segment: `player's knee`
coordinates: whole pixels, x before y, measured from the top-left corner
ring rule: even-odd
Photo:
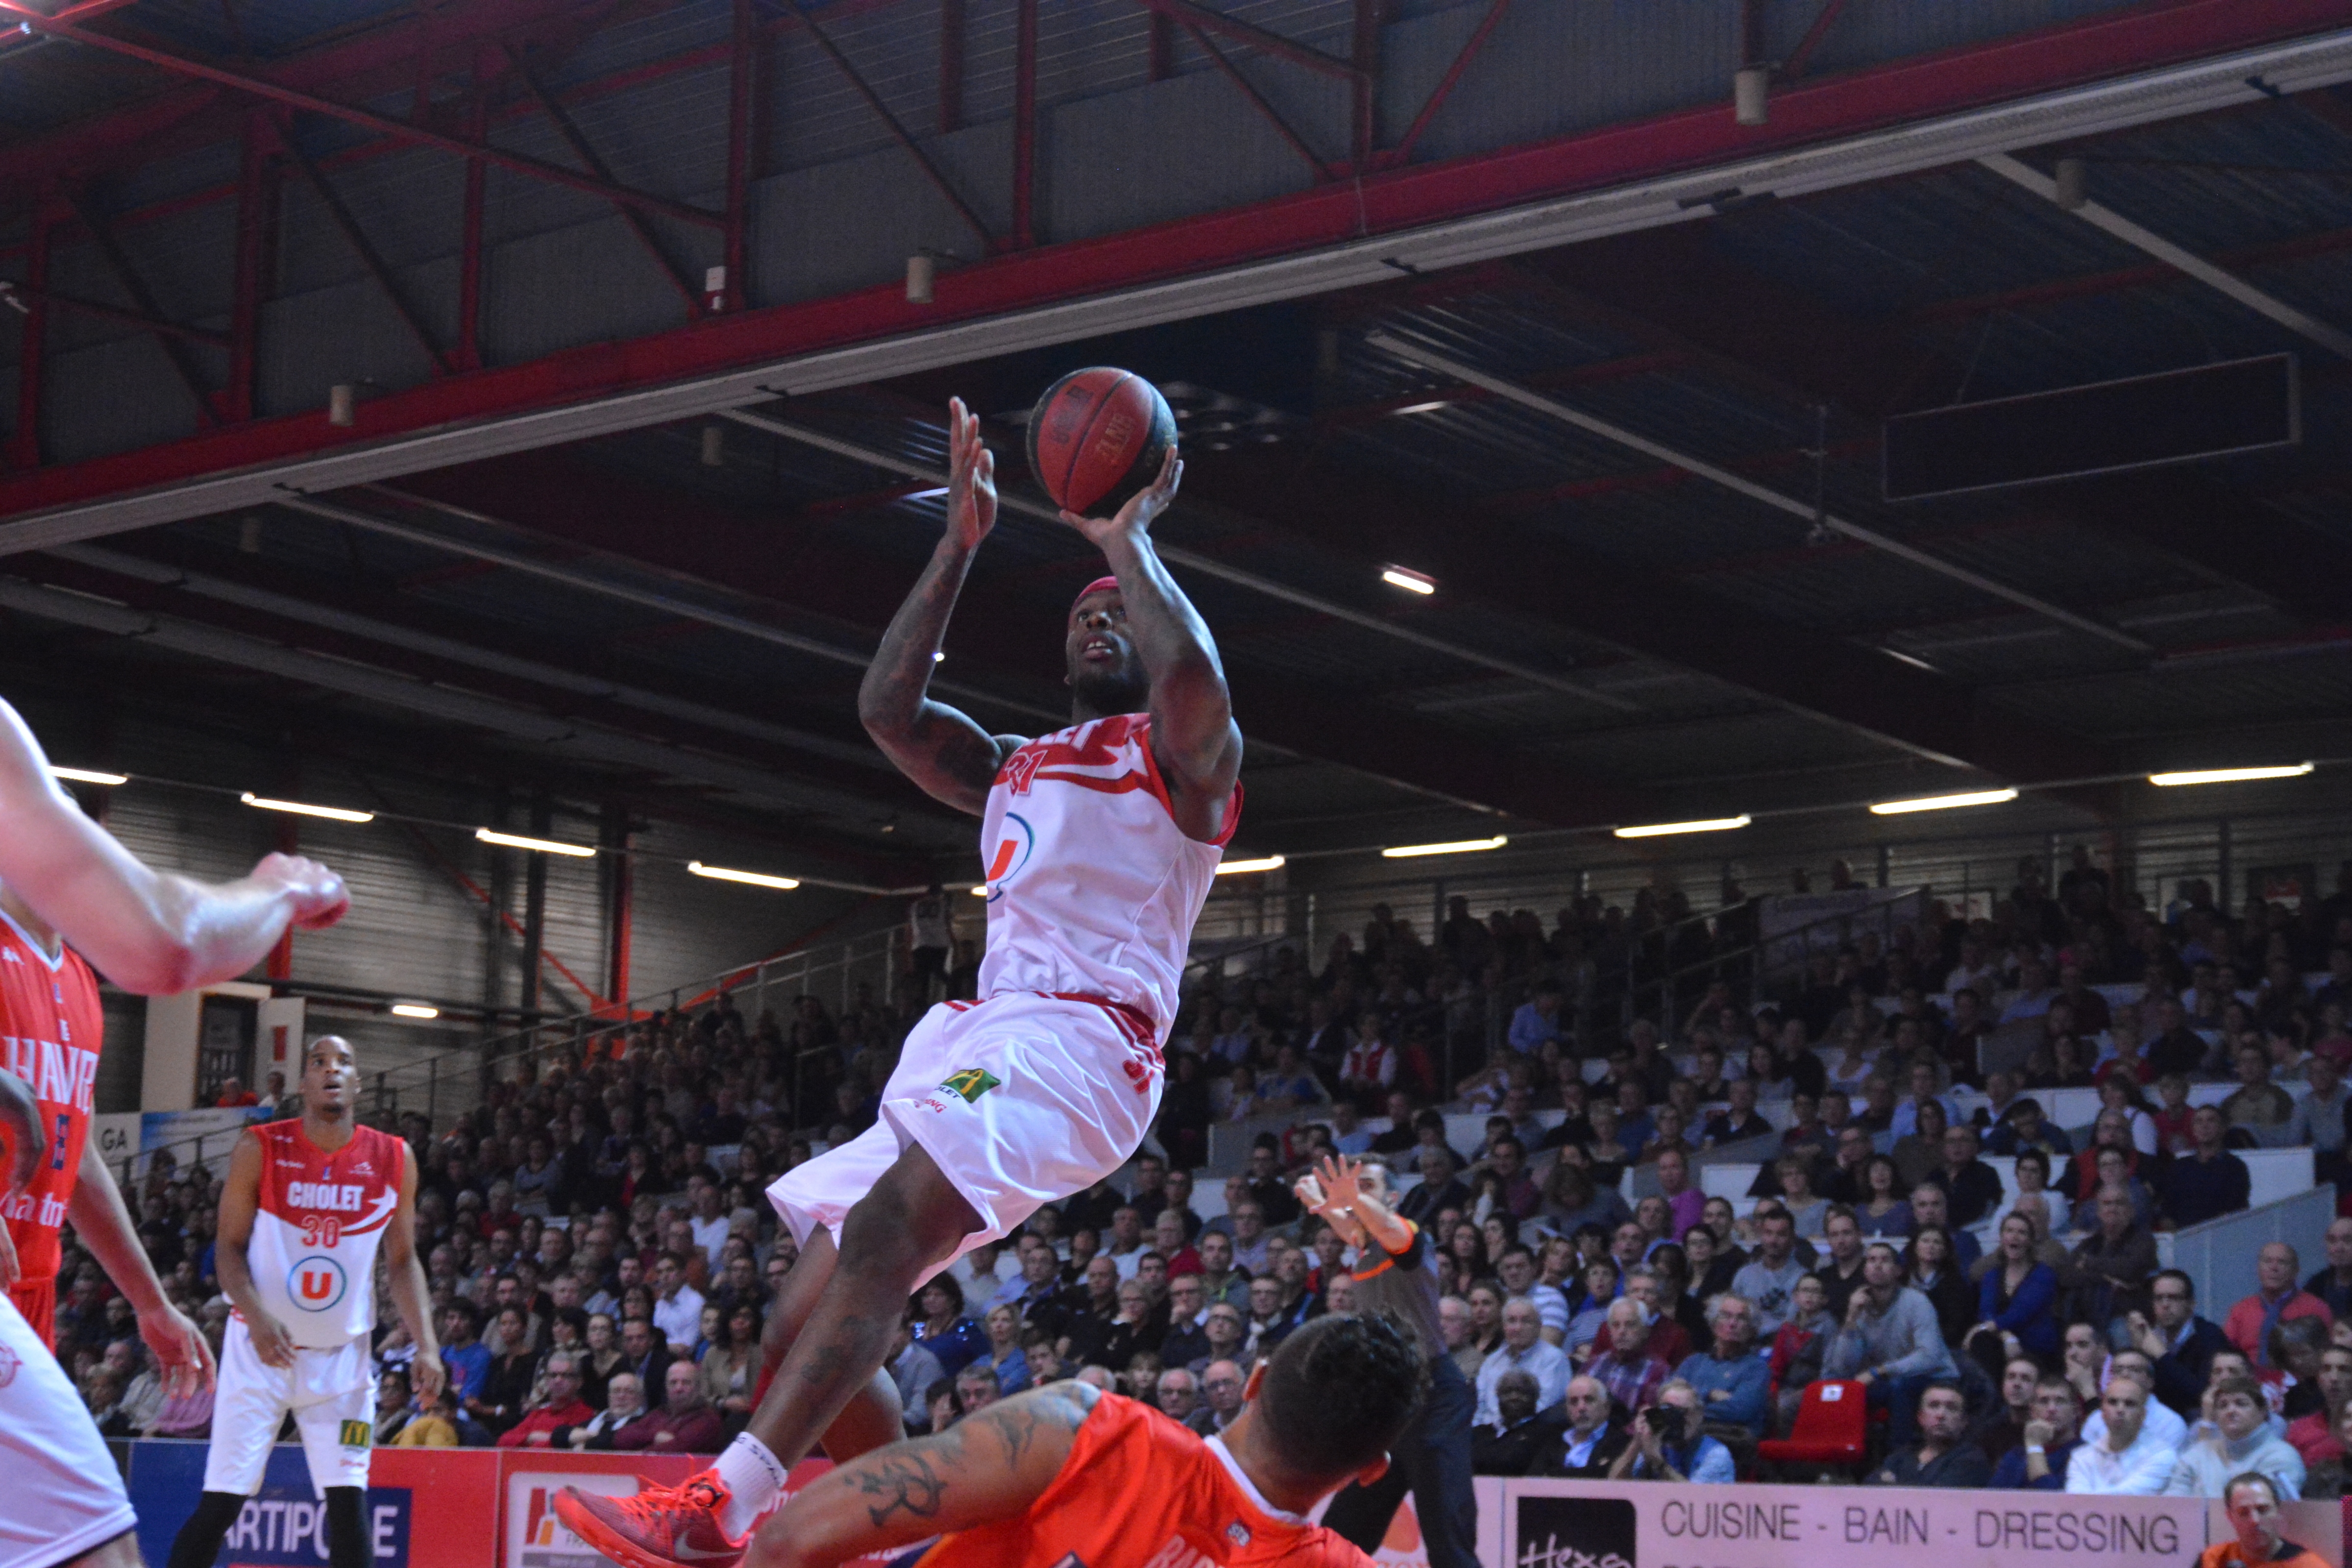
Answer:
[[[887,1258],[920,1269],[951,1252],[963,1237],[982,1223],[970,1203],[941,1173],[927,1153],[918,1148],[910,1148],[850,1211],[845,1221],[843,1254],[877,1259]]]

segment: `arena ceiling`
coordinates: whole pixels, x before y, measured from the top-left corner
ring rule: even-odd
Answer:
[[[2352,4],[2186,0],[1922,7],[1891,0],[1627,6],[1593,0],[1076,0],[514,1],[315,8],[273,0],[0,1],[22,27],[0,46],[0,682],[268,731],[295,744],[749,826],[806,860],[884,883],[968,871],[969,828],[897,779],[856,728],[860,667],[938,533],[945,397],[978,405],[1019,499],[1020,416],[1060,370],[1114,362],[1162,384],[1184,419],[1186,486],[1162,537],[1219,638],[1251,749],[1244,852],[1286,852],[1785,810],[2025,784],[2110,821],[2143,809],[2148,769],[2352,757]],[[1927,501],[1881,500],[1880,422],[1938,405],[2284,352],[2298,360],[2303,439],[2290,450]],[[1098,563],[1060,525],[1010,509],[971,578],[939,679],[992,730],[1035,732],[1060,721],[1059,616]],[[1765,123],[1738,124],[1731,82],[1744,65],[1769,77]],[[1783,510],[1690,472],[1696,462],[1802,504]],[[2087,202],[2050,199],[2061,159],[2080,163]],[[934,298],[908,299],[906,260],[934,260]],[[1382,583],[1392,565],[1435,581],[1423,596]]]

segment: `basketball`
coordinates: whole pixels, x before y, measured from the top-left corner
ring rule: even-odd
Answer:
[[[1108,517],[1155,480],[1177,434],[1171,406],[1151,384],[1130,372],[1112,367],[1090,367],[1067,374],[1053,384],[1035,405],[1028,426],[1027,452],[1031,471],[1058,507],[1082,515]]]

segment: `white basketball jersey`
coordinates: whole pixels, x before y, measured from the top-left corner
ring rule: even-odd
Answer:
[[[374,1129],[356,1127],[352,1140],[332,1154],[320,1149],[304,1134],[299,1119],[262,1124],[253,1130],[264,1151],[258,1209],[247,1249],[248,1267],[261,1302],[299,1348],[335,1350],[374,1327],[374,1267],[377,1250],[399,1201],[407,1148],[400,1139]]]
[[[1151,748],[1150,716],[1132,713],[1097,720],[1028,742],[1004,761],[986,799],[982,843],[987,886],[988,942],[978,986],[982,998],[1014,991],[1097,997],[1142,1012],[1164,1042],[1178,1008],[1180,981],[1192,931],[1212,886],[1223,849],[1241,817],[1241,790],[1236,785],[1221,839],[1212,844],[1190,838],[1177,826]]]

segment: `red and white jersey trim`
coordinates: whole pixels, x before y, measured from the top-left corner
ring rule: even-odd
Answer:
[[[990,929],[978,989],[983,997],[1012,992],[1079,997],[1129,1010],[1150,1025],[1155,1050],[1173,1021],[1190,937],[1242,809],[1237,785],[1218,842],[1191,839],[1176,824],[1167,786],[1152,752],[1150,716],[1129,713],[1096,720],[1028,742],[1005,759],[987,797],[982,845]]]

